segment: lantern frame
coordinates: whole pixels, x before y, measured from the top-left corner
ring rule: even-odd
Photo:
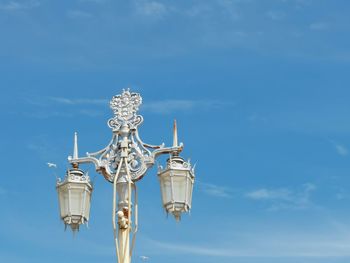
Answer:
[[[74,168],[67,171],[64,181],[58,180],[56,186],[59,202],[60,216],[64,223],[66,228],[68,224],[73,231],[79,230],[80,224],[88,223],[90,215],[91,197],[93,189],[93,185],[91,184],[89,176],[79,169]]]
[[[170,157],[167,161],[167,165],[164,170],[160,165],[158,171],[158,176],[160,183],[161,196],[164,208],[167,213],[172,213],[177,221],[181,219],[181,213],[190,211],[192,202],[192,198],[194,179],[195,179],[194,170],[191,166],[190,162],[185,162],[183,158],[179,156],[175,155]],[[180,179],[176,181],[175,178]]]

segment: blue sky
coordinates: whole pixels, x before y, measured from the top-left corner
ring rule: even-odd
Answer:
[[[105,122],[113,115],[108,105],[110,98],[128,87],[142,94],[144,103],[140,111],[145,120],[140,129],[141,139],[150,144],[171,143],[172,120],[177,118],[180,139],[185,145],[184,156],[197,163],[192,212],[178,224],[162,210],[158,180],[155,167],[139,183],[140,226],[133,262],[142,262],[140,255],[149,257],[148,262],[255,263],[342,263],[350,260],[350,162],[349,79],[350,57],[350,2],[343,0],[213,0],[209,1],[91,0],[49,1],[45,0],[0,0],[0,105],[2,174],[0,184],[0,261],[13,263],[70,262],[115,262],[110,212],[111,208],[112,188],[91,166],[86,166],[95,182],[89,228],[84,228],[74,237],[59,220],[57,196],[55,189],[55,175],[62,177],[67,166],[66,157],[72,153],[74,131],[78,131],[80,153],[102,149],[110,141],[111,131]],[[48,169],[46,162],[57,163],[58,169]]]

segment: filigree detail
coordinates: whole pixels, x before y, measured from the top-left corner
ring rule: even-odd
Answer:
[[[123,124],[129,124],[130,128],[134,128],[138,126],[143,121],[142,117],[136,114],[139,108],[142,103],[142,98],[139,93],[130,92],[129,88],[128,90],[123,90],[123,94],[113,96],[112,100],[110,102],[110,107],[113,111],[115,117],[108,121],[108,126],[115,131],[119,130]]]
[[[75,158],[69,157],[69,162],[74,163],[94,163],[96,170],[102,174],[108,182],[112,183],[122,159],[121,154],[123,136],[128,142],[128,157],[127,161],[132,181],[137,181],[141,179],[149,168],[153,166],[155,160],[159,155],[164,154],[176,153],[181,152],[183,145],[170,147],[165,147],[164,144],[160,145],[151,145],[145,143],[140,139],[137,126],[143,122],[143,117],[136,114],[142,102],[140,94],[132,92],[128,90],[123,90],[122,94],[114,96],[110,102],[110,106],[113,111],[115,116],[108,120],[108,126],[113,129],[113,135],[109,144],[103,149],[94,153],[87,153],[87,157]],[[126,176],[126,171],[122,166],[120,173],[121,178]]]
[[[180,169],[191,170],[191,165],[189,161],[187,162],[186,162],[180,157],[176,157],[172,159],[170,159],[168,160],[167,165],[167,169]]]

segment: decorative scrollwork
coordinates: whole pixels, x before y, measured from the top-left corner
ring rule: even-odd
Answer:
[[[119,130],[121,126],[121,125],[118,121],[117,119],[112,118],[108,120],[108,126],[114,130]]]
[[[115,116],[108,121],[108,126],[114,130],[112,131],[117,131],[124,124],[128,124],[132,128],[136,128],[143,121],[142,116],[136,114],[139,108],[142,103],[142,98],[139,93],[130,92],[129,88],[128,90],[123,90],[123,94],[113,96],[112,100],[110,102],[110,108],[112,109]]]
[[[103,149],[94,153],[87,153],[87,157],[77,158],[68,157],[71,163],[94,163],[97,171],[103,174],[106,180],[112,183],[116,174],[118,167],[122,162],[121,151],[123,139],[127,141],[128,155],[127,162],[131,177],[134,182],[140,180],[145,174],[148,168],[154,165],[157,156],[181,151],[183,146],[164,147],[164,144],[160,145],[152,145],[144,143],[139,136],[137,127],[143,122],[143,117],[136,114],[142,102],[140,94],[132,92],[128,90],[123,90],[122,94],[114,96],[110,102],[110,106],[115,116],[108,120],[108,126],[113,129],[113,134],[112,139],[108,145]],[[122,168],[120,172],[121,178],[126,176],[126,171]]]

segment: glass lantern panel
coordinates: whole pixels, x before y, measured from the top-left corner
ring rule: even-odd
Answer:
[[[87,219],[85,220],[89,220],[90,210],[91,198],[91,194],[90,190],[86,189],[85,192],[85,198],[84,213],[84,217]]]
[[[84,186],[80,186],[75,184],[73,185],[72,185],[69,193],[70,203],[70,211],[72,215],[82,215],[83,213],[82,208],[84,193]]]
[[[175,202],[185,202],[186,200],[187,189],[186,188],[186,180],[187,180],[181,170],[181,173],[176,172],[172,178],[173,185],[174,197],[173,197]]]
[[[160,176],[160,184],[162,197],[163,203],[163,205],[165,205],[170,202],[172,201],[172,197],[171,182],[169,173],[165,173]]]
[[[66,186],[62,186],[58,188],[59,204],[60,210],[60,214],[61,218],[63,218],[67,216],[69,212],[68,201],[68,190]]]
[[[188,177],[187,180],[188,181],[187,186],[188,190],[187,188],[187,204],[191,207],[192,200],[193,184],[193,180],[192,182],[191,178]]]

